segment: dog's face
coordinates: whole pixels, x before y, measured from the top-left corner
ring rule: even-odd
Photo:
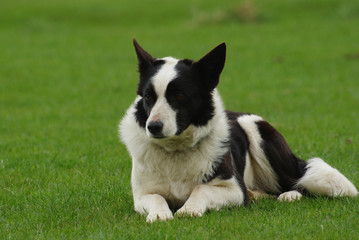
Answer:
[[[157,139],[168,138],[179,135],[191,125],[198,126],[205,126],[213,116],[214,112],[212,94],[219,81],[219,77],[224,66],[226,49],[225,43],[220,44],[197,62],[192,61],[187,59],[179,60],[169,57],[158,59],[153,57],[139,46],[135,39],[134,44],[138,60],[138,67],[140,75],[140,80],[138,86],[137,94],[141,97],[136,106],[136,118],[140,126],[145,128],[148,137]]]

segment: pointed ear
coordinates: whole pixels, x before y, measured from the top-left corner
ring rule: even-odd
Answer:
[[[204,82],[205,86],[207,86],[209,90],[213,90],[217,85],[219,82],[219,78],[222,71],[225,63],[226,53],[226,46],[225,41],[217,46],[198,61],[194,63],[193,67],[197,69],[199,72],[204,78]]]
[[[133,41],[138,61],[138,69],[140,73],[143,73],[150,69],[155,61],[155,58],[154,58],[139,45],[135,38],[134,37]]]
[[[135,39],[133,39],[133,42],[135,49],[138,61],[139,80],[137,91],[137,94],[141,96],[143,95],[143,91],[144,87],[148,81],[155,68],[156,61],[159,62],[154,58],[141,47]]]

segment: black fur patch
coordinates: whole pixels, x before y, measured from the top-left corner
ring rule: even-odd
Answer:
[[[231,139],[230,143],[232,155],[233,156],[236,172],[237,181],[238,181],[242,189],[245,194],[245,199],[244,204],[246,205],[250,200],[247,192],[247,188],[245,185],[243,177],[244,173],[244,170],[246,162],[246,155],[249,150],[249,141],[247,136],[245,132],[242,127],[238,124],[237,120],[239,116],[248,115],[245,113],[239,113],[230,111],[226,111],[227,117],[230,123]]]
[[[284,192],[292,190],[298,179],[302,177],[306,170],[305,168],[307,164],[305,161],[298,158],[294,155],[285,140],[283,136],[273,127],[269,123],[265,121],[257,122],[258,129],[263,140],[262,147],[271,166],[275,172],[278,178],[281,189]]]
[[[235,175],[236,179],[242,190],[245,198],[244,201],[244,205],[248,204],[250,200],[245,183],[243,177],[246,160],[246,155],[249,149],[249,141],[245,132],[242,128],[237,122],[237,118],[243,115],[247,115],[244,113],[239,113],[228,111],[226,111],[228,122],[229,122],[231,135],[230,142],[224,143],[224,147],[228,147],[229,151],[223,156],[219,164],[215,168],[213,174],[210,176],[206,176],[205,182],[208,182],[212,180],[217,177],[224,179],[229,179]]]
[[[151,110],[155,103],[157,99],[157,95],[156,94],[153,86],[149,80],[146,85],[141,89],[142,99],[137,103],[136,108],[135,116],[137,121],[141,127],[145,128],[147,119],[150,114]]]
[[[146,88],[150,82],[151,77],[153,77],[158,71],[165,62],[162,60],[156,60],[149,66],[144,67],[140,65],[139,66],[140,80],[138,84],[137,94],[141,96],[144,96],[144,92]]]
[[[231,151],[229,149],[226,154],[221,157],[218,165],[216,165],[214,170],[212,174],[208,176],[205,176],[204,183],[209,182],[218,177],[219,178],[225,180],[227,180],[233,177],[234,173],[233,159]]]
[[[236,170],[239,175],[243,176],[246,160],[246,155],[248,151],[249,147],[249,141],[247,136],[245,132],[242,128],[238,123],[237,120],[239,116],[246,115],[242,113],[237,113],[229,111],[226,111],[228,120],[229,120],[231,136],[230,144]]]
[[[144,108],[144,102],[142,98],[141,100],[137,102],[136,106],[136,110],[135,114],[136,120],[138,123],[140,127],[145,128],[148,115],[146,114],[146,110]]]
[[[241,188],[242,191],[244,196],[244,207],[248,204],[250,200],[246,186],[243,179],[243,174],[241,175],[236,173],[235,167],[234,165],[234,161],[231,149],[229,147],[229,151],[224,155],[222,157],[219,164],[215,167],[213,174],[209,176],[205,176],[205,180],[202,182],[205,183],[209,182],[216,178],[219,178],[223,180],[227,180],[235,176],[238,183]]]
[[[147,116],[149,116],[153,107],[157,100],[157,95],[153,86],[152,83],[149,82],[143,90],[143,100],[144,108],[146,112]]]
[[[166,90],[166,98],[169,104],[177,113],[177,126],[178,130],[177,135],[181,134],[190,124],[197,126],[205,126],[214,114],[214,109],[212,97],[212,90],[210,91],[202,88],[201,74],[193,69],[192,61],[186,59],[184,60],[180,60],[176,66],[177,76],[179,76],[169,83]]]

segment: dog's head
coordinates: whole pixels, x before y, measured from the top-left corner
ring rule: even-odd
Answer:
[[[198,61],[194,61],[186,59],[180,60],[171,57],[161,58],[154,58],[141,47],[134,38],[134,44],[138,60],[138,68],[140,76],[137,93],[141,97],[136,106],[136,119],[141,127],[145,128],[147,135],[151,138],[168,138],[179,135],[191,125],[198,127],[206,125],[214,115],[213,92],[219,82],[219,78],[225,63],[226,47],[225,43],[220,44],[203,57]]]

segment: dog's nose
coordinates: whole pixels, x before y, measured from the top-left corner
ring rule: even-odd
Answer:
[[[154,135],[155,136],[161,135],[161,134],[163,127],[163,123],[160,121],[153,121],[149,122],[149,123],[147,127],[150,133]]]

